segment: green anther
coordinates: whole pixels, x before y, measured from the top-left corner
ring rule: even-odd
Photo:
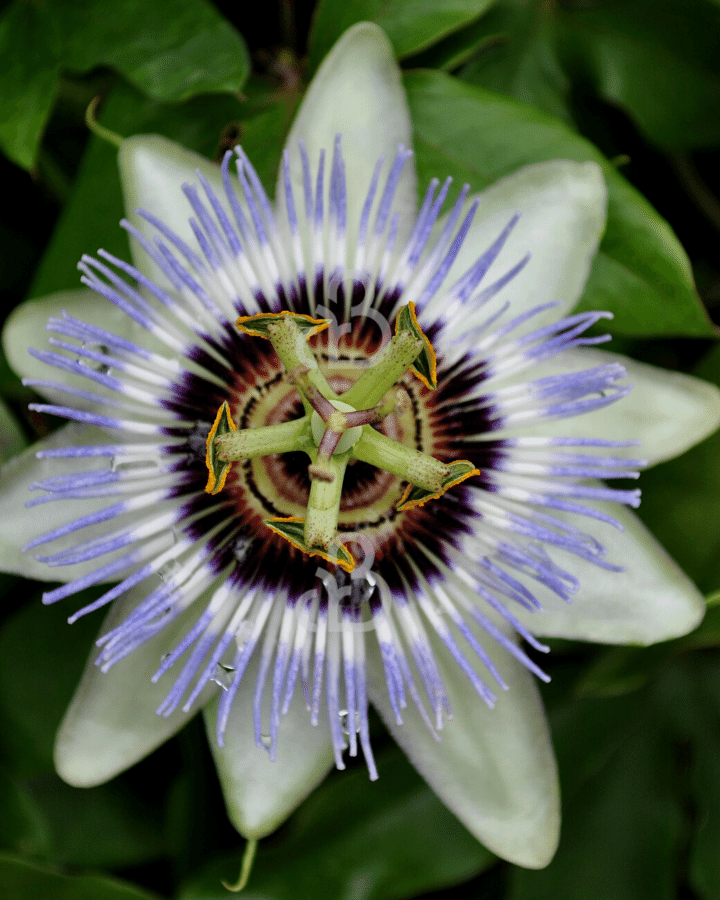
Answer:
[[[219,458],[215,441],[218,436],[236,432],[236,427],[231,415],[230,408],[228,402],[223,402],[218,411],[213,425],[210,430],[206,443],[206,456],[205,460],[208,471],[208,479],[205,489],[206,493],[215,494],[220,492],[223,488],[230,469],[230,463]]]
[[[370,427],[364,427],[362,436],[352,448],[350,452],[353,458],[365,462],[390,473],[401,479],[432,493],[442,490],[442,485],[450,473],[450,467],[431,456],[392,439]]]
[[[306,544],[304,534],[304,520],[294,517],[286,519],[272,519],[264,521],[267,527],[309,556],[318,556],[350,572],[355,568],[355,560],[345,546],[336,539],[331,544],[326,551],[316,547],[310,547]]]
[[[253,316],[240,317],[236,323],[240,330],[249,335],[269,339],[299,393],[307,415],[315,408],[307,392],[313,391],[326,399],[336,399],[337,395],[328,384],[320,370],[307,342],[311,336],[328,328],[329,321],[287,311],[276,314],[260,314]]]
[[[306,387],[313,389],[326,399],[336,399],[337,395],[328,384],[320,370],[307,342],[308,332],[302,330],[292,316],[278,318],[267,326],[268,337],[286,370],[293,379],[298,391],[305,400]]]
[[[357,409],[369,409],[382,401],[386,394],[402,377],[411,367],[416,358],[423,348],[423,343],[421,339],[407,330],[396,334],[380,354],[380,359],[370,368],[365,370],[352,387],[341,396],[341,400]]]
[[[411,333],[422,341],[422,348],[410,369],[431,391],[437,387],[436,370],[436,357],[431,344],[419,325],[415,312],[415,304],[411,302],[399,310],[396,323],[396,332],[400,333],[404,331]]]
[[[404,511],[422,505],[429,500],[437,498],[451,488],[459,484],[472,476],[480,474],[479,470],[475,468],[472,462],[465,460],[457,460],[450,463],[447,467],[449,471],[439,490],[427,490],[414,484],[409,485],[397,506],[397,510]]]
[[[350,457],[349,453],[331,455],[328,459],[314,461],[322,465],[322,476],[318,477],[319,473],[313,474],[313,465],[309,469],[311,476],[311,484],[304,530],[305,543],[308,547],[326,550],[336,541],[338,519],[345,471]]]
[[[310,430],[307,417],[274,425],[264,426],[215,435],[214,444],[217,459],[223,462],[231,462],[302,449],[303,442],[310,447]]]

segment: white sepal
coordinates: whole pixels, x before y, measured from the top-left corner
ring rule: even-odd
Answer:
[[[178,707],[167,719],[155,713],[172,686],[173,672],[180,671],[184,657],[154,685],[150,679],[160,666],[162,657],[173,648],[198,619],[197,605],[193,604],[173,623],[104,673],[94,663],[99,651],[93,649],[82,678],[57,734],[54,754],[56,769],[65,782],[78,787],[90,787],[106,782],[145,757],[179,730],[218,689],[211,681],[189,712],[185,713]],[[148,585],[141,584],[116,601],[103,625],[101,635],[121,623],[148,594]]]
[[[615,644],[633,644],[646,645],[681,636],[693,630],[702,620],[705,610],[705,601],[695,586],[637,517],[629,510],[616,504],[595,502],[591,505],[619,521],[624,529],[623,533],[608,525],[591,523],[588,529],[605,548],[607,562],[625,567],[623,572],[608,571],[553,547],[551,554],[553,561],[573,574],[581,585],[569,604],[545,591],[535,591],[543,603],[544,611],[531,613],[514,606],[513,611],[536,635]],[[578,526],[578,517],[555,513]]]
[[[401,144],[411,149],[412,136],[409,110],[400,72],[391,46],[383,31],[374,24],[365,22],[353,26],[339,39],[323,62],[310,85],[291,128],[286,144],[290,159],[295,205],[299,210],[303,204],[302,171],[297,142],[304,140],[312,170],[316,172],[320,149],[326,149],[325,182],[327,188],[336,134],[342,134],[342,149],[347,177],[347,245],[350,251],[349,262],[353,261],[359,221],[376,162],[382,153],[386,155],[385,173]],[[415,167],[411,158],[405,165],[397,190],[393,210],[400,214],[397,245],[402,246],[412,227],[417,204]],[[277,206],[284,208],[284,192],[281,175],[276,193]]]
[[[313,728],[299,689],[295,694],[287,715],[281,718],[276,761],[271,761],[266,749],[255,744],[253,724],[253,698],[258,668],[257,660],[252,660],[237,692],[224,735],[225,747],[219,748],[216,733],[217,701],[210,703],[204,711],[209,744],[215,761],[229,817],[239,832],[247,838],[262,838],[278,828],[301,802],[323,779],[332,765],[333,756],[328,727],[324,722]],[[270,713],[266,695],[265,722]]]
[[[494,242],[516,213],[519,218],[500,253],[481,283],[481,290],[500,278],[529,254],[529,262],[503,289],[494,304],[510,302],[509,316],[515,317],[534,307],[551,302],[559,304],[542,321],[555,320],[570,312],[581,296],[605,226],[607,193],[601,169],[595,163],[554,160],[529,165],[496,183],[480,194],[470,196],[468,202],[478,198],[479,204],[466,238],[444,282],[444,288],[450,288]],[[487,318],[490,309],[474,309],[471,299],[454,323],[468,329]],[[426,315],[431,319],[446,312],[440,303],[429,305]],[[437,225],[438,233],[444,222],[444,216]]]
[[[439,797],[477,839],[494,852],[513,863],[530,868],[547,866],[556,849],[559,832],[559,796],[557,772],[547,724],[534,677],[491,640],[480,638],[510,689],[506,692],[500,691],[495,709],[489,709],[480,699],[464,674],[447,656],[446,649],[435,640],[436,658],[453,711],[453,718],[439,734],[440,741],[435,740],[411,703],[403,713],[404,724],[397,724],[389,702],[381,664],[374,647],[370,662],[370,696],[388,728],[416,768]]]

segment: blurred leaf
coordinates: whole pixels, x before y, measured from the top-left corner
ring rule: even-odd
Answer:
[[[720,431],[716,433],[678,458],[642,473],[643,498],[639,514],[670,554],[704,592],[720,589]],[[694,374],[720,386],[720,347],[714,347]]]
[[[685,776],[690,796],[685,799],[686,807],[693,817],[690,825],[693,833],[690,850],[689,880],[698,897],[704,900],[718,900],[720,896],[720,856],[717,851],[720,838],[720,781],[718,777],[717,762],[720,757],[720,655],[695,655],[680,661],[667,672],[659,684],[656,693],[658,703],[675,732],[675,742],[684,749]]]
[[[707,598],[707,611],[701,624],[690,634],[679,640],[682,648],[702,649],[712,647],[720,647],[720,593],[716,592]]]
[[[702,900],[720,900],[720,854],[717,850],[720,846],[720,779],[718,775],[718,759],[720,759],[720,729],[716,720],[713,728],[709,729],[705,741],[695,749],[693,772],[695,799],[698,804],[699,827],[694,842],[690,860],[690,883]]]
[[[676,860],[682,833],[680,804],[672,793],[674,756],[669,742],[658,734],[657,724],[640,699],[616,701],[574,702],[560,711],[562,727],[551,717],[563,788],[563,826],[558,854],[545,870],[534,872],[514,868],[507,900],[586,900],[611,897],[615,900],[670,900],[675,897]],[[586,749],[597,762],[588,772]],[[571,757],[575,772],[565,764]]]
[[[74,876],[62,875],[51,870],[8,855],[1,855],[0,860],[0,882],[5,900],[37,900],[42,897],[51,900],[157,900],[157,896],[117,880],[96,875],[86,875]]]
[[[392,44],[398,57],[402,58],[425,48],[478,17],[496,0],[354,0],[350,3],[345,0],[320,0],[315,10],[312,29],[309,40],[309,69],[314,71],[337,40],[351,25],[363,21],[373,21],[384,30]]]
[[[0,847],[27,855],[36,856],[46,856],[49,844],[49,837],[43,816],[29,792],[4,769],[0,769],[0,808],[2,812],[0,819]]]
[[[576,686],[577,695],[584,697],[616,697],[639,689],[655,678],[661,669],[677,654],[695,649],[720,647],[720,593],[707,597],[707,611],[701,624],[691,633],[682,637],[646,647],[612,647],[600,650],[592,663],[585,669]]]
[[[0,463],[5,462],[6,460],[19,453],[27,446],[28,442],[20,426],[12,412],[4,402],[0,399]],[[2,384],[2,379],[0,373],[0,384]]]
[[[165,850],[161,812],[126,791],[121,783],[116,782],[89,789],[70,787],[53,773],[25,781],[27,794],[33,799],[38,815],[42,816],[43,831],[46,836],[46,847],[43,856],[49,861],[63,865],[100,868],[117,868],[137,865],[162,856]]]
[[[57,77],[59,72],[60,39],[52,20],[46,21],[41,7],[24,0],[16,0],[5,9],[0,21],[0,57],[4,64],[0,74],[0,148],[14,162],[27,170],[33,165],[40,140],[55,98]]]
[[[327,781],[311,795],[294,818],[280,843],[261,843],[250,881],[242,895],[245,900],[324,900],[329,897],[357,900],[399,900],[465,880],[486,868],[495,858],[472,837],[435,796],[401,753],[394,751],[379,759],[380,784],[370,784],[364,767]],[[185,887],[178,900],[225,900],[227,894],[220,884],[220,878],[231,882],[237,877],[240,853],[235,861],[225,860]]]
[[[4,623],[0,631],[0,755],[11,761],[18,776],[31,775],[52,770],[52,749],[56,730],[78,682],[99,627],[97,617],[89,616],[81,619],[71,627],[66,622],[68,610],[61,604],[44,608],[37,593],[30,602]]]
[[[75,690],[99,627],[97,616],[84,617],[71,627],[66,621],[68,610],[61,604],[44,608],[38,596],[5,622],[0,633],[0,753],[12,766],[10,781],[0,781],[0,797],[5,827],[0,826],[0,840],[17,850],[19,842],[29,844],[33,852],[53,862],[81,866],[129,866],[155,858],[165,852],[161,811],[125,793],[121,783],[115,782],[90,789],[77,789],[63,783],[53,771],[52,750],[58,725]],[[6,836],[9,827],[16,837],[9,845]]]
[[[720,8],[710,0],[688,0],[680,5],[674,0],[604,0],[600,3],[541,4],[531,0],[501,0],[481,21],[459,31],[423,56],[422,65],[445,68],[468,61],[458,75],[465,81],[522,101],[571,122],[566,97],[569,89],[590,83],[595,91],[606,100],[623,108],[654,143],[675,150],[714,145],[720,141],[720,66],[717,49],[720,32]]]
[[[111,66],[149,96],[162,101],[179,101],[207,93],[238,93],[250,71],[248,52],[241,37],[207,0],[114,0],[111,15],[104,0],[45,0],[41,5],[25,0],[13,0],[0,21],[0,58],[9,62],[0,74],[0,147],[13,161],[28,169],[34,164],[43,130],[55,98],[57,76],[61,69],[84,73],[98,66]]]
[[[47,14],[59,17],[64,37],[64,65],[71,70],[85,72],[98,65],[107,65],[117,70],[152,98],[165,101],[180,101],[200,94],[239,91],[249,72],[250,65],[247,50],[241,37],[210,3],[198,0],[114,0],[111,15],[104,0],[54,0]]]
[[[503,94],[529,104],[570,124],[572,119],[567,100],[570,89],[570,83],[560,64],[554,44],[554,23],[551,14],[556,9],[546,4],[529,3],[525,0],[501,0],[466,36],[476,41],[473,57],[457,74],[462,80],[480,87]]]
[[[593,663],[586,669],[577,686],[578,695],[585,697],[614,697],[634,691],[644,686],[653,678],[657,671],[673,652],[677,650],[676,641],[656,644],[649,647],[614,647],[601,651]]]
[[[720,141],[720,58],[717,51],[720,38],[720,7],[708,0],[605,0],[601,3],[564,4],[557,17],[566,71],[576,78],[589,78],[600,95],[624,108],[653,142],[674,150],[713,145]]]
[[[608,225],[579,308],[611,310],[615,317],[613,326],[618,332],[639,335],[711,335],[715,333],[694,291],[689,261],[670,227],[589,142],[576,135],[564,124],[528,106],[465,84],[441,73],[425,71],[410,73],[405,77],[414,129],[414,142],[420,185],[449,174],[479,190],[528,163],[557,158],[597,161],[602,166],[609,189]]]
[[[268,190],[273,191],[275,173],[281,154],[286,124],[286,109],[281,101],[246,118],[244,105],[234,97],[215,95],[195,99],[173,106],[165,106],[148,100],[127,84],[118,82],[110,94],[100,117],[104,126],[126,137],[142,133],[159,133],[209,158],[217,157],[225,129],[234,123],[239,124],[239,136],[250,156],[258,161],[260,176]],[[72,194],[35,276],[30,295],[38,296],[60,290],[80,287],[76,265],[83,253],[95,253],[100,247],[122,258],[130,258],[126,234],[118,224],[124,213],[116,148],[93,136],[79,169]]]

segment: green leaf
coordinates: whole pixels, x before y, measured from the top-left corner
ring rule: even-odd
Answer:
[[[0,860],[0,883],[3,887],[3,895],[10,900],[37,900],[41,898],[56,900],[157,900],[157,896],[118,880],[96,875],[86,875],[72,876],[59,874],[51,870],[9,855],[1,855]]]
[[[106,3],[101,0],[75,0],[71,3],[55,0],[50,15],[58,16],[64,36],[64,66],[70,70],[84,72],[100,64],[113,67],[149,96],[162,101],[180,101],[203,93],[238,92],[249,73],[250,64],[247,50],[241,37],[210,3],[200,0],[114,0],[111,16]]]
[[[234,28],[205,0],[123,0],[113,3],[112,16],[103,0],[48,0],[41,4],[15,0],[0,19],[0,55],[10,63],[0,76],[0,147],[13,161],[28,169],[34,165],[43,131],[54,102],[59,71],[86,72],[98,66],[109,66],[121,73],[149,97],[172,103],[203,94],[226,92],[237,94],[249,74],[250,64],[244,41]]]
[[[692,633],[681,639],[681,646],[696,649],[700,649],[720,646],[720,592],[716,592],[707,597],[707,610],[704,618],[700,625]]]
[[[601,650],[579,679],[575,689],[580,697],[616,697],[642,688],[655,678],[663,667],[667,666],[677,654],[698,649],[717,648],[720,644],[720,592],[707,597],[707,611],[700,625],[691,633],[682,637],[645,647],[613,647]]]
[[[329,897],[359,900],[400,900],[466,880],[486,868],[495,858],[471,837],[414,771],[402,754],[394,750],[378,759],[381,780],[377,786],[369,783],[364,766],[328,780],[310,796],[288,827],[284,841],[261,843],[249,884],[241,896],[247,900],[324,900]],[[240,851],[236,859],[220,862],[180,891],[179,900],[226,900],[227,896],[219,880],[234,881],[239,870]]]
[[[61,605],[43,607],[39,595],[35,594],[27,604],[5,622],[0,630],[0,754],[11,761],[18,776],[31,776],[52,770],[52,751],[56,729],[77,685],[98,629],[97,619],[92,616],[82,618],[73,626],[67,625],[68,610]]]
[[[56,775],[53,773],[25,781],[25,788],[42,818],[43,832],[46,836],[45,858],[52,862],[70,866],[82,866],[100,868],[127,867],[141,864],[162,856],[165,850],[161,811],[128,792],[127,785],[115,782],[90,789],[77,789],[66,784]]]
[[[0,148],[12,161],[29,170],[35,163],[39,144],[54,101],[60,65],[59,58],[59,36],[51,21],[46,21],[42,6],[20,0],[16,0],[5,9],[0,22],[0,57],[3,61],[3,69],[0,75]]]
[[[689,0],[681,5],[674,0],[605,0],[601,3],[542,4],[529,0],[502,0],[480,21],[457,32],[421,57],[421,65],[446,69],[467,63],[458,74],[463,80],[531,104],[570,122],[571,116],[566,100],[571,86],[591,85],[604,99],[625,109],[650,139],[664,147],[677,150],[714,145],[720,140],[720,67],[716,48],[720,31],[720,8],[710,0]]]
[[[0,771],[0,841],[7,847],[33,853],[54,862],[82,866],[132,866],[160,856],[165,850],[160,811],[131,796],[118,781],[85,791],[65,785],[53,771],[52,752],[56,730],[77,685],[98,629],[97,616],[84,617],[71,627],[66,621],[68,610],[61,604],[45,608],[36,594],[32,601],[5,622],[0,632],[0,753],[12,767],[4,777]],[[97,590],[87,594],[84,603],[99,595]]]
[[[165,106],[148,100],[127,84],[119,81],[113,89],[99,117],[103,125],[125,137],[143,133],[157,133],[172,139],[186,147],[211,158],[217,157],[226,130],[232,126],[252,159],[259,162],[259,173],[267,189],[271,189],[282,149],[286,111],[282,103],[245,118],[245,108],[235,97],[217,95],[194,99],[175,106]],[[30,291],[30,296],[39,296],[59,290],[79,288],[80,284],[76,265],[83,253],[95,253],[100,247],[124,259],[130,258],[127,237],[118,224],[125,213],[118,171],[116,148],[93,136],[77,174],[72,194],[39,267]]]
[[[605,309],[615,314],[614,327],[618,332],[639,335],[667,335],[709,336],[715,333],[694,290],[689,261],[670,227],[589,142],[573,133],[565,124],[529,106],[468,85],[441,73],[422,71],[408,74],[405,78],[414,128],[414,141],[420,184],[449,174],[479,190],[526,164],[556,158],[597,161],[602,167],[608,184],[609,204],[607,228],[579,309]]]
[[[425,48],[483,14],[495,0],[353,0],[352,4],[344,0],[321,0],[315,11],[309,42],[310,71],[314,71],[337,40],[351,25],[363,21],[373,21],[385,31],[398,57],[402,58]]]
[[[22,430],[14,415],[4,401],[0,400],[0,463],[4,462],[22,451],[26,447],[28,443]]]
[[[557,19],[560,44],[566,70],[576,78],[590,79],[598,93],[609,101],[624,108],[652,141],[666,148],[676,150],[715,145],[720,141],[720,58],[717,53],[720,36],[720,7],[709,0],[605,0],[601,3],[564,5]]]
[[[695,799],[698,804],[698,829],[693,844],[690,861],[690,883],[702,900],[720,900],[720,855],[717,850],[720,845],[720,778],[718,778],[718,759],[720,759],[720,737],[718,733],[718,722],[716,717],[711,725],[715,727],[707,729],[705,740],[696,748],[693,763],[693,775]]]
[[[657,702],[672,729],[671,741],[683,750],[681,776],[684,780],[685,806],[692,816],[687,826],[690,839],[689,881],[697,897],[703,900],[718,900],[720,896],[720,860],[717,849],[720,838],[720,780],[718,776],[717,763],[720,752],[720,660],[717,654],[695,654],[682,660],[666,672],[656,691]]]
[[[640,648],[636,647],[613,647],[602,651],[592,664],[586,670],[576,686],[580,696],[613,697],[637,690],[647,684],[677,648],[679,641],[671,641]]]
[[[552,8],[545,4],[529,3],[524,0],[502,0],[480,22],[464,30],[466,54],[472,52],[472,57],[457,74],[462,80],[480,87],[503,94],[529,104],[568,123],[573,123],[568,103],[570,83],[562,68],[555,49],[553,21],[549,14]],[[461,32],[457,37],[458,41],[464,36]]]
[[[538,872],[514,869],[507,900],[577,900],[581,898],[612,898],[616,900],[668,900],[675,895],[676,861],[682,834],[680,803],[670,789],[674,768],[673,750],[666,736],[658,734],[657,720],[645,713],[642,698],[632,703],[617,701],[574,702],[559,710],[552,722],[554,739],[558,752],[564,800],[562,837],[557,855],[547,868]],[[565,765],[566,759],[572,759],[572,766]]]
[[[28,790],[5,769],[0,769],[0,808],[2,812],[0,819],[0,846],[26,855],[39,856],[46,856],[49,844],[49,837],[43,815]]]

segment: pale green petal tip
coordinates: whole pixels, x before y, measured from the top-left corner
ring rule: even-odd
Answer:
[[[2,349],[11,368],[21,377],[30,377],[39,364],[46,376],[50,369],[32,358],[28,352],[30,347],[42,348],[47,344],[47,336],[46,326],[49,315],[58,315],[64,309],[68,309],[72,313],[77,297],[92,296],[92,292],[86,289],[74,291],[64,291],[49,295],[39,300],[29,300],[16,307],[7,318],[2,330]]]
[[[548,323],[569,314],[580,299],[606,225],[607,191],[601,167],[594,163],[560,159],[530,164],[499,180],[484,191],[468,198],[479,202],[477,213],[444,283],[449,287],[477,260],[478,248],[488,248],[506,227],[513,213],[519,214],[519,218],[493,265],[489,277],[498,277],[517,265],[527,254],[528,262],[503,289],[503,300],[510,302],[515,316],[547,303],[557,304],[543,316],[535,318],[536,325]],[[480,310],[468,309],[469,327],[480,324],[486,314]],[[436,228],[441,229],[447,220],[443,216]]]
[[[671,459],[685,452],[711,435],[720,425],[720,390],[714,385],[692,376],[655,367],[629,359],[615,356],[627,370],[629,383],[634,387],[629,395],[617,404],[617,410],[609,409],[607,414],[626,417],[625,430],[617,434],[617,439],[637,438],[641,445],[634,452],[652,465]]]
[[[196,168],[211,165],[208,160],[198,154],[167,138],[154,134],[143,134],[133,136],[123,141],[118,153],[118,161],[121,179],[126,197],[132,194],[134,182],[139,173],[151,177],[156,174],[160,179],[169,168],[178,179],[192,179]]]
[[[7,319],[2,332],[2,342],[3,350],[12,369],[22,378],[52,378],[54,370],[46,364],[38,360],[28,352],[31,347],[45,349],[48,341],[47,323],[50,316],[61,316],[63,312],[88,323],[101,326],[123,336],[138,335],[141,330],[126,314],[88,288],[82,288],[56,292],[37,299],[28,300],[14,309]],[[50,395],[40,387],[37,392],[57,399],[57,392]],[[78,377],[76,384],[85,388],[86,381]],[[63,380],[67,383],[72,383],[72,378],[66,375]]]
[[[367,144],[372,166],[383,150],[394,152],[398,141],[410,142],[411,124],[408,104],[391,44],[381,28],[371,22],[362,22],[353,26],[342,35],[324,59],[309,87],[292,127],[286,146],[295,147],[302,138],[309,147],[320,146],[331,148],[336,133],[347,135],[355,142]],[[379,146],[374,143],[375,132],[387,127],[393,137]]]
[[[219,746],[216,732],[218,700],[211,702],[203,711],[208,740],[216,767],[229,819],[240,834],[248,839],[261,839],[276,830],[325,777],[334,762],[328,727],[322,725],[312,726],[303,701],[296,696],[280,722],[276,759],[272,762],[266,748],[256,746],[253,725],[253,697],[256,679],[256,664],[251,664],[251,668],[239,686],[224,735],[224,747]]]
[[[412,144],[412,131],[409,108],[400,72],[391,46],[383,31],[371,22],[357,23],[344,33],[327,55],[310,84],[287,138],[286,147],[290,156],[291,176],[294,187],[302,196],[302,175],[297,152],[299,140],[304,141],[312,164],[316,163],[321,148],[331,155],[336,135],[342,135],[342,150],[347,174],[348,248],[353,254],[357,225],[376,162],[383,153],[386,157],[386,169],[401,143],[409,148]],[[408,160],[396,188],[394,208],[400,215],[397,243],[401,247],[417,207],[416,178],[413,162]],[[284,202],[282,186],[279,181],[277,197],[281,207]]]
[[[597,508],[614,518],[624,527],[622,532],[608,525],[595,533],[606,551],[606,559],[614,565],[625,566],[621,572],[609,571],[558,550],[554,555],[557,564],[569,571],[571,567],[580,584],[579,592],[567,603],[547,593],[542,596],[543,610],[539,612],[518,611],[518,616],[537,636],[589,641],[598,643],[648,645],[682,636],[693,630],[702,620],[705,610],[705,600],[700,592],[649,531],[631,511],[608,503],[598,503]]]
[[[167,716],[156,714],[172,685],[172,675],[168,673],[153,684],[151,679],[165,653],[181,639],[196,620],[196,610],[190,607],[163,630],[105,672],[95,665],[96,648],[87,661],[83,676],[57,733],[54,754],[56,770],[62,779],[75,787],[92,787],[107,782],[148,755],[187,724],[199,709],[211,699],[218,689],[214,683],[207,684],[187,713],[178,707]],[[146,590],[138,585],[114,602],[102,627],[101,634],[105,634],[121,623],[145,596]]]
[[[167,690],[150,684],[150,673],[141,664],[142,675],[131,680],[128,666],[124,672],[102,674],[90,659],[81,683],[57,733],[54,749],[54,762],[57,773],[67,783],[75,787],[94,787],[109,781],[147,756],[186,725],[197,710],[197,705],[188,713],[178,711],[166,719],[154,712]],[[157,659],[153,659],[151,669],[157,668]],[[133,658],[132,665],[137,669],[139,661]]]
[[[303,788],[288,796],[283,792],[275,792],[275,779],[273,773],[269,772],[264,782],[251,784],[248,789],[243,789],[223,776],[216,756],[221,788],[225,802],[227,816],[238,833],[247,840],[260,840],[270,835],[283,825],[288,818],[325,778],[332,767],[332,755],[330,751],[327,763],[319,766],[316,771],[309,774],[308,779]]]
[[[219,196],[223,192],[220,168],[209,160],[160,135],[137,135],[125,140],[119,149],[118,160],[127,218],[144,234],[151,237],[155,230],[134,213],[139,208],[150,211],[192,246],[196,241],[189,222],[193,210],[181,189],[184,183],[198,185],[197,168],[201,171]],[[162,270],[131,242],[133,261],[143,274],[164,286],[169,286]]]
[[[370,665],[368,671],[370,697],[389,730],[415,767],[442,801],[476,839],[502,858],[526,868],[542,868],[550,862],[558,845],[560,816],[558,776],[547,723],[534,676],[498,647],[487,649],[509,689],[500,692],[493,710],[482,703],[464,674],[452,666],[430,634],[430,640],[437,648],[436,660],[453,710],[453,717],[438,734],[439,740],[434,739],[416,709],[409,705],[403,712],[403,725],[396,721],[381,674],[382,664],[376,648],[369,648]]]

